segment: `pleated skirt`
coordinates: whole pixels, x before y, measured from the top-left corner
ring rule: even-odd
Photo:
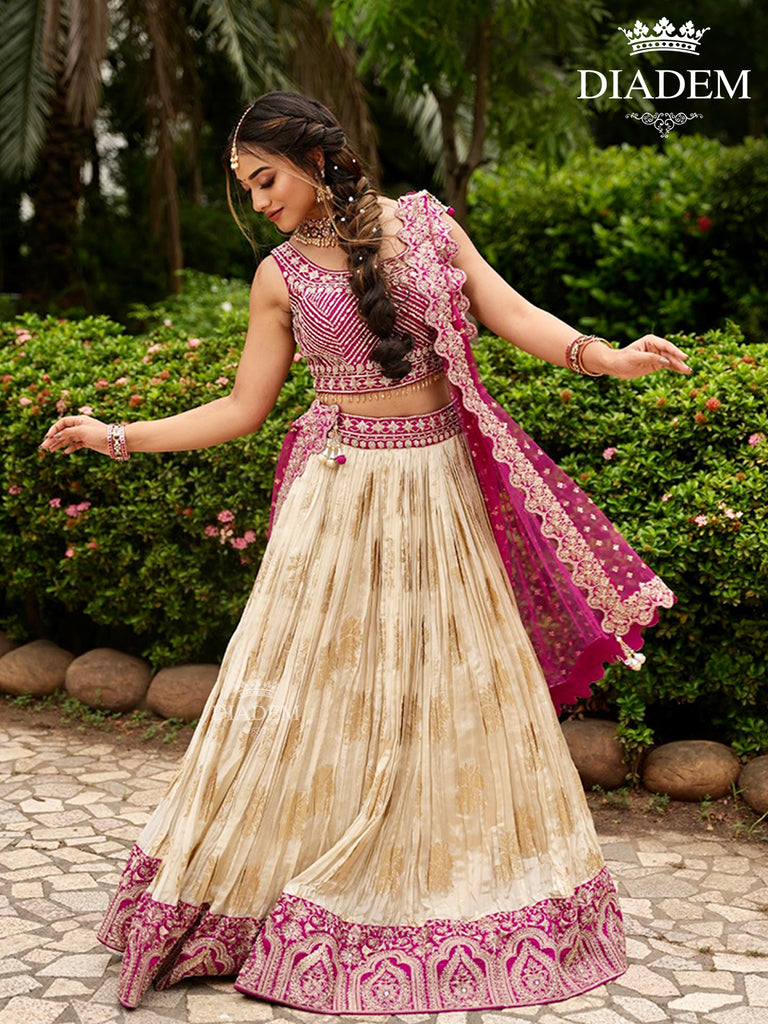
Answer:
[[[341,415],[343,463],[331,466],[313,454],[293,484],[275,523],[258,575],[197,730],[166,795],[139,837],[99,932],[102,943],[124,952],[119,1001],[136,1007],[152,982],[159,988],[198,975],[231,976],[242,993],[320,1013],[360,1015],[510,1007],[562,1000],[614,979],[626,969],[621,913],[579,781],[498,552],[470,458],[452,406],[424,416],[404,418],[398,441],[379,448],[374,418]]]

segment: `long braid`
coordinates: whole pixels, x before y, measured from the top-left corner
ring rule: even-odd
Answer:
[[[291,93],[270,93],[259,98],[244,115],[237,130],[229,136],[227,154],[234,145],[246,147],[250,143],[265,151],[285,157],[330,189],[331,197],[324,201],[325,211],[332,219],[351,272],[351,288],[358,301],[358,311],[378,340],[369,357],[379,363],[384,376],[397,380],[406,376],[413,366],[406,357],[414,345],[413,336],[395,330],[397,310],[389,292],[387,277],[379,255],[382,243],[381,208],[375,191],[337,121],[322,104]],[[322,149],[324,160],[324,175],[320,174],[309,153]]]

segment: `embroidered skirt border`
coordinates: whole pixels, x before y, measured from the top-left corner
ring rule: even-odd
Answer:
[[[319,905],[284,892],[265,921],[211,913],[209,907],[180,903],[171,906],[154,901],[146,891],[161,864],[135,845],[98,937],[108,947],[124,951],[124,969],[118,996],[124,1007],[136,1007],[153,981],[159,990],[187,977],[236,975],[235,988],[242,993],[312,1012],[331,1014],[377,1014],[502,1008],[549,1003],[571,998],[619,977],[626,969],[622,920],[613,882],[606,868],[567,897],[545,899],[532,906],[468,921],[432,920],[418,926],[369,925],[347,922]]]

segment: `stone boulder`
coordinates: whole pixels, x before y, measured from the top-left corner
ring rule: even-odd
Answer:
[[[146,705],[149,710],[165,718],[181,718],[189,722],[199,717],[218,676],[219,666],[211,664],[191,664],[159,670],[152,680],[146,699]]]
[[[597,785],[606,790],[618,788],[625,783],[628,769],[623,760],[623,748],[617,736],[617,723],[611,721],[595,719],[565,721],[561,727],[573,761],[578,771],[585,789],[591,789]]]
[[[705,798],[718,799],[730,792],[732,784],[738,779],[741,768],[739,759],[730,747],[717,742],[701,740],[685,740],[668,743],[654,749],[647,757],[643,765],[642,776],[643,785],[651,792],[668,795],[673,799],[692,802]]]
[[[768,754],[753,759],[744,766],[739,777],[738,784],[742,797],[746,802],[759,816],[768,813]]]
[[[112,711],[126,711],[135,708],[146,694],[151,678],[151,667],[141,659],[119,651],[107,648],[96,648],[75,659],[67,670],[65,684],[67,692],[91,708]]]
[[[17,644],[12,641],[3,631],[0,631],[0,658],[17,647]]]
[[[53,693],[63,685],[69,664],[73,661],[74,655],[48,640],[40,639],[23,645],[8,652],[0,660],[0,691],[14,695],[31,694],[35,696],[45,696]]]

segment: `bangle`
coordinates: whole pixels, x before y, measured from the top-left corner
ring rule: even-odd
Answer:
[[[125,438],[125,424],[109,424],[107,427],[107,445],[109,457],[114,460],[119,461],[128,461],[130,457]]]
[[[598,377],[604,374],[601,372],[593,373],[585,369],[583,362],[583,354],[587,347],[594,342],[600,342],[610,347],[610,343],[606,339],[593,335],[579,335],[568,344],[565,355],[565,366],[580,375],[592,377]]]

